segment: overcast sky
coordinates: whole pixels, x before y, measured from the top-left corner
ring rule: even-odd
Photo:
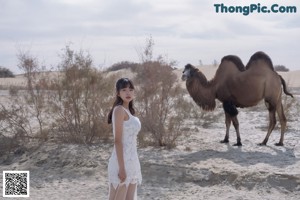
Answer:
[[[253,53],[260,50],[264,51],[272,58],[274,65],[281,64],[292,70],[300,70],[300,0],[163,0],[0,0],[1,15],[0,20],[0,66],[10,68],[14,73],[18,73],[17,56],[18,51],[30,51],[30,54],[38,58],[41,63],[49,68],[57,65],[61,59],[59,56],[66,45],[70,45],[73,50],[87,50],[94,60],[94,66],[109,66],[117,62],[124,61],[140,62],[138,52],[145,44],[146,38],[152,37],[155,43],[154,50],[154,56],[163,55],[170,61],[174,60],[178,62],[178,67],[182,67],[187,63],[198,65],[200,59],[205,64],[212,64],[214,60],[219,62],[224,55],[233,54],[240,56],[245,64]],[[296,6],[297,13],[251,13],[246,16],[240,13],[217,13],[213,4],[220,3],[230,6],[237,5],[245,6],[259,3],[263,6],[270,6],[276,3],[283,6]]]

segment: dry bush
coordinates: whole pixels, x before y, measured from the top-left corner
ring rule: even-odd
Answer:
[[[23,104],[14,104],[10,101],[9,106],[5,105],[1,105],[0,112],[0,163],[5,163],[9,164],[14,155],[15,156],[22,155],[27,149],[28,145],[32,144],[33,141],[36,144],[40,144],[45,140],[41,140],[41,138],[38,134],[38,130],[36,128],[37,126],[35,116],[31,115],[33,114],[32,110],[29,105]]]
[[[137,86],[137,103],[140,118],[142,123],[142,129],[139,140],[140,144],[145,144],[149,138],[155,144],[159,146],[165,146],[169,148],[176,146],[176,141],[179,137],[184,135],[186,133],[183,129],[185,119],[189,116],[190,106],[183,96],[184,90],[181,88],[176,76],[170,64],[164,61],[161,56],[157,61],[151,61],[152,55],[152,45],[154,44],[151,37],[144,52],[144,62],[136,70],[137,75],[134,81]]]
[[[37,137],[44,141],[48,140],[48,132],[46,128],[48,119],[46,115],[46,110],[48,91],[44,88],[42,83],[46,82],[47,77],[42,74],[45,68],[39,64],[38,60],[32,56],[28,53],[24,53],[20,52],[18,56],[19,63],[18,67],[23,71],[27,81],[26,91],[21,94],[21,99],[14,98],[16,102],[20,105],[23,103],[27,104],[30,108],[28,110],[30,114],[28,117],[28,121],[32,120],[31,115],[38,124],[38,132]]]
[[[180,129],[183,127],[185,119],[189,116],[189,106],[188,102],[184,100],[183,95],[184,91],[177,82],[177,78],[168,65],[165,65],[158,62],[146,62],[137,71],[137,75],[135,79],[136,85],[138,85],[137,97],[140,115],[142,123],[142,131],[145,133],[150,132],[155,143],[160,146],[174,147],[177,138],[185,133]]]
[[[294,96],[292,99],[290,96],[286,95],[283,93],[282,99],[283,109],[288,123],[289,122],[290,122],[298,120],[299,116],[299,110],[300,104],[299,100],[295,94],[293,94]],[[287,82],[287,85],[289,85],[289,79]]]
[[[30,113],[27,106],[24,105],[12,104],[8,106],[1,105],[0,116],[0,129],[3,134],[4,132],[6,136],[10,137],[14,137],[17,135],[21,135],[30,137],[31,134],[32,136],[33,131],[29,119],[30,118],[29,113]]]
[[[8,159],[10,152],[11,152],[15,150],[19,145],[19,143],[20,141],[15,138],[8,137],[1,134],[0,135],[0,156],[3,160],[0,161],[0,163],[5,160],[5,159],[2,157],[6,155]]]
[[[53,95],[49,99],[49,103],[54,119],[52,126],[59,138],[66,142],[85,143],[90,144],[97,138],[107,139],[109,137],[110,127],[106,121],[106,115],[110,106],[112,95],[111,93],[114,83],[111,78],[106,78],[103,73],[98,72],[95,68],[92,67],[92,60],[88,53],[86,56],[82,51],[78,52],[75,52],[68,47],[66,47],[62,62],[59,68],[63,74],[62,78],[51,85],[51,88],[54,89]]]
[[[287,121],[291,120],[293,113],[294,108],[300,107],[298,106],[299,102],[297,102],[296,97],[292,98],[289,96],[285,95],[282,100],[283,108],[285,115],[287,119]]]
[[[40,89],[38,85],[38,81],[37,76],[38,72],[42,70],[42,67],[40,67],[36,59],[31,56],[27,53],[19,53],[18,58],[19,62],[18,67],[23,71],[26,78],[27,82],[25,89],[20,90],[16,87],[11,87],[9,91],[10,97],[8,101],[6,101],[5,105],[1,103],[0,111],[1,115],[0,124],[0,130],[5,133],[7,137],[14,138],[21,138],[20,140],[24,143],[26,142],[25,138],[36,138],[40,139],[44,141],[47,140],[47,132],[45,128],[47,119],[45,115],[45,99],[46,91]]]
[[[15,75],[8,69],[4,67],[1,67],[0,65],[0,78],[15,77]]]
[[[54,73],[58,76],[53,78],[53,73],[49,76],[50,74],[43,71],[43,68],[39,66],[38,61],[27,53],[19,55],[20,67],[25,73],[27,80],[27,85],[26,89],[11,88],[9,92],[9,100],[5,104],[0,106],[0,132],[5,133],[5,137],[16,138],[16,142],[20,141],[19,145],[25,144],[28,140],[37,139],[42,142],[49,139],[67,142],[85,143],[89,144],[99,139],[108,139],[111,132],[111,128],[107,123],[107,113],[111,106],[112,93],[114,85],[114,77],[108,77],[103,73],[98,71],[92,67],[92,60],[89,55],[84,55],[82,51],[77,53],[71,50],[67,47],[60,66],[59,67],[60,72]]]
[[[30,115],[31,113],[27,106],[23,105],[16,104],[16,101],[7,103],[6,105],[1,104],[0,107],[0,156],[5,155],[9,155],[11,151],[15,151],[19,147],[24,146],[29,140],[33,134],[32,123],[30,120]]]
[[[282,65],[275,65],[274,67],[275,71],[286,72],[290,71],[289,70],[286,66]]]

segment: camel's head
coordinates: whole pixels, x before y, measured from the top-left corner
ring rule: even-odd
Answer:
[[[196,68],[190,64],[187,64],[185,67],[181,78],[182,78],[183,81],[185,81],[192,76],[192,75]]]

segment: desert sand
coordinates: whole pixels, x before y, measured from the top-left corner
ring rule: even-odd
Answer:
[[[288,124],[283,147],[278,147],[273,144],[279,141],[280,134],[279,127],[275,128],[270,138],[267,146],[257,146],[265,138],[268,121],[267,112],[263,105],[252,108],[240,109],[239,118],[241,135],[243,146],[239,147],[232,146],[236,141],[235,130],[231,127],[230,144],[222,144],[218,141],[223,139],[225,135],[224,113],[220,105],[212,113],[207,113],[206,119],[210,118],[209,123],[203,119],[191,119],[187,125],[190,130],[190,134],[179,138],[176,148],[169,150],[162,148],[147,147],[138,149],[142,169],[143,179],[142,185],[138,187],[138,198],[144,200],[197,200],[201,199],[210,200],[222,199],[239,200],[268,199],[273,200],[280,199],[295,200],[300,198],[300,112],[299,104],[300,100],[299,91],[296,87],[300,87],[299,79],[300,71],[284,73],[283,77],[290,80],[288,85],[293,87],[298,107],[292,107],[288,115]],[[87,199],[96,200],[106,200],[108,191],[107,172],[108,159],[113,147],[112,143],[106,144],[99,144],[91,146],[68,144],[59,144],[49,141],[37,147],[33,144],[9,157],[0,157],[0,172],[4,170],[30,170],[30,199],[36,200],[40,199],[59,200],[83,200]],[[209,68],[206,73],[208,78],[214,74],[213,69]],[[0,182],[0,192],[2,195],[2,176]],[[182,70],[177,70],[179,77]],[[200,113],[200,108],[194,106]]]

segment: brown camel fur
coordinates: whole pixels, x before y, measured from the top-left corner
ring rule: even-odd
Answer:
[[[281,136],[279,141],[276,145],[283,146],[284,134],[286,127],[286,118],[284,114],[281,98],[282,90],[281,86],[282,84],[284,93],[293,97],[293,95],[287,91],[284,79],[274,70],[272,62],[268,55],[263,52],[257,52],[252,55],[248,63],[245,68],[239,57],[231,55],[223,57],[214,77],[212,80],[208,81],[202,72],[190,64],[186,65],[181,79],[186,82],[186,86],[189,93],[193,99],[199,106],[205,110],[213,110],[216,105],[215,98],[222,102],[225,113],[226,134],[224,140],[220,141],[223,143],[229,143],[229,129],[232,122],[236,131],[237,138],[237,142],[235,145],[240,146],[242,145],[239,131],[238,112],[237,107],[251,107],[256,105],[263,99],[269,112],[269,125],[267,134],[261,145],[266,145],[269,137],[276,124],[275,112],[278,114],[281,126]]]

